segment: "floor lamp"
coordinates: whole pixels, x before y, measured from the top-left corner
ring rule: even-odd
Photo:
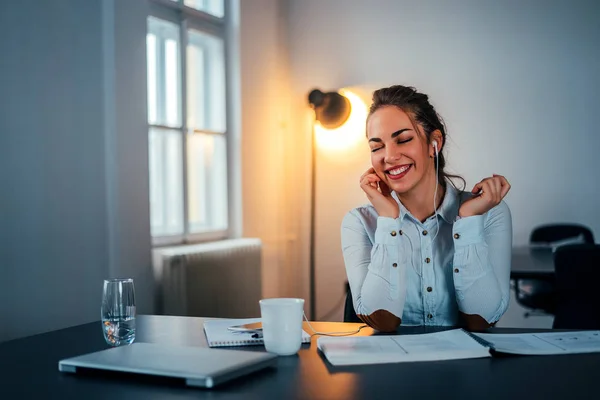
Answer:
[[[310,106],[314,109],[315,116],[311,132],[312,141],[311,156],[311,188],[310,192],[311,196],[310,207],[310,250],[309,273],[310,295],[310,316],[311,320],[316,320],[316,281],[315,238],[316,222],[315,218],[316,212],[316,166],[317,144],[315,132],[315,125],[319,124],[326,129],[335,129],[341,127],[349,118],[351,111],[351,104],[348,98],[337,92],[323,92],[317,89],[313,89],[309,94],[308,99]]]

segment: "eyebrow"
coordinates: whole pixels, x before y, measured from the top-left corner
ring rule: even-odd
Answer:
[[[406,128],[399,130],[392,133],[391,136],[392,139],[407,131],[409,131],[412,129]],[[378,138],[373,138],[369,139],[369,142],[382,142],[382,139]]]

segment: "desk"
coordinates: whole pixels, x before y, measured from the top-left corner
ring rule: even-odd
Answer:
[[[211,390],[185,387],[180,381],[130,375],[126,376],[107,373],[73,375],[58,372],[57,364],[60,359],[107,348],[102,336],[100,321],[26,338],[0,343],[0,382],[1,398],[111,399],[223,399],[358,399],[503,398],[575,398],[597,394],[597,384],[600,380],[600,354],[563,355],[559,356],[508,356],[493,358],[432,362],[388,364],[346,367],[333,367],[316,351],[316,337],[310,345],[304,344],[297,356],[279,357],[277,366],[230,382]],[[206,346],[202,318],[163,316],[139,316],[137,322],[137,341],[195,346]],[[314,323],[315,329],[334,331],[348,330],[358,324],[326,323]],[[427,332],[424,327],[406,327],[398,329],[400,334]],[[517,332],[508,328],[492,328],[490,332]],[[265,351],[262,346],[244,347],[250,351]],[[445,328],[428,328],[428,333]],[[365,329],[363,335],[371,334],[373,330]]]
[[[535,279],[554,280],[554,262],[552,249],[548,247],[544,248],[525,246],[513,247],[512,252],[510,279]]]

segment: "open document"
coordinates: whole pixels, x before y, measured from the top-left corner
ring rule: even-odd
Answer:
[[[446,331],[426,334],[358,337],[320,337],[317,342],[318,347],[330,363],[337,366],[422,361],[430,361],[490,357],[489,348],[480,343],[468,333],[460,328]]]
[[[492,334],[472,333],[489,344],[492,349],[498,352],[525,355],[548,355],[567,354],[600,352],[600,331],[578,331],[574,332],[553,332],[537,333],[515,334]]]

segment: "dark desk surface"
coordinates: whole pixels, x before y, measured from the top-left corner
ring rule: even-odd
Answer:
[[[316,351],[315,337],[310,345],[306,344],[296,356],[280,357],[277,366],[236,380],[210,390],[186,387],[181,381],[131,375],[103,373],[75,375],[58,372],[57,365],[60,359],[106,348],[99,323],[97,322],[7,342],[0,343],[0,399],[20,398],[105,399],[225,399],[349,399],[510,398],[595,398],[600,377],[600,354],[548,356],[506,356],[496,358],[414,363],[387,364],[338,368],[332,366]],[[197,346],[206,346],[202,318],[160,316],[139,316],[137,323],[137,341]],[[358,324],[314,323],[315,329],[329,331],[347,330]],[[425,328],[400,328],[399,333],[425,333]],[[262,346],[242,348],[251,351],[265,351]],[[515,332],[515,330],[496,328],[492,332]],[[361,334],[367,335],[373,332],[366,328]],[[428,332],[445,328],[428,328]]]
[[[554,266],[553,253],[551,248],[538,248],[525,246],[513,247],[512,251],[511,268],[511,279],[554,279]]]

